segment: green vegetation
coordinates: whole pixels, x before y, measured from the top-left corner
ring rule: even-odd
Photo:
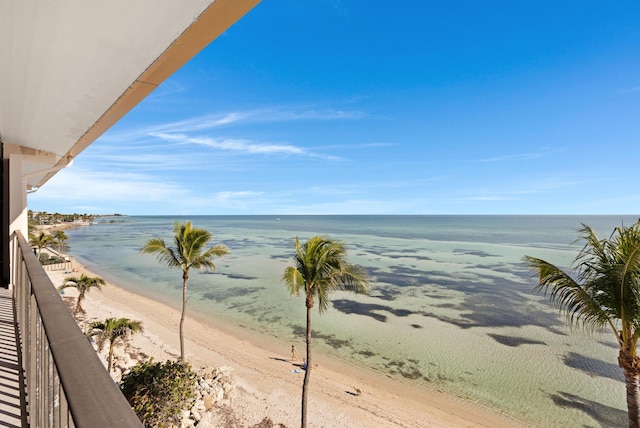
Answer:
[[[159,262],[171,268],[180,268],[183,274],[182,301],[182,312],[179,326],[180,348],[180,361],[185,361],[184,352],[184,343],[183,326],[186,315],[187,293],[187,287],[189,276],[189,272],[191,268],[215,271],[214,258],[229,254],[228,248],[220,243],[205,249],[213,235],[204,229],[193,227],[191,221],[187,221],[184,225],[177,220],[174,224],[174,246],[168,246],[163,239],[155,238],[148,240],[141,250],[142,253],[155,254]]]
[[[108,359],[108,371],[111,372],[114,347],[117,342],[126,341],[131,334],[143,331],[142,321],[134,321],[127,318],[109,318],[103,321],[91,323],[89,329],[88,336],[92,337],[96,335],[98,348],[102,350],[107,341],[109,342]]]
[[[45,253],[41,253],[38,257],[41,264],[44,265],[49,265],[63,263],[67,262],[67,260],[61,257],[57,256],[50,256],[49,254]]]
[[[68,214],[40,212],[29,210],[28,213],[28,221],[35,225],[53,225],[62,223],[85,222],[92,223],[96,216],[92,214],[77,214],[79,213]]]
[[[68,237],[63,230],[58,230],[53,234],[53,238],[57,241],[58,245],[58,251],[63,253],[64,249],[65,242],[68,238]]]
[[[84,299],[87,292],[94,288],[101,290],[101,286],[105,284],[105,281],[99,277],[89,277],[82,273],[80,277],[66,277],[63,285],[59,286],[57,290],[61,291],[67,288],[75,288],[78,292],[78,294],[74,316],[81,312],[85,313],[84,309],[81,307],[81,303]]]
[[[599,239],[590,227],[583,225],[579,232],[586,243],[574,261],[576,271],[575,278],[554,265],[537,258],[525,256],[525,261],[539,273],[539,282],[536,291],[549,292],[550,299],[566,316],[569,326],[581,325],[589,330],[610,329],[619,345],[618,363],[625,377],[629,427],[634,428],[640,427],[640,398],[639,394],[640,358],[637,353],[637,344],[640,334],[640,221],[633,226],[616,228],[609,239]]]
[[[358,266],[347,263],[345,246],[342,242],[315,235],[302,246],[296,236],[295,243],[296,253],[294,259],[294,266],[287,267],[283,272],[282,279],[291,295],[298,296],[302,290],[306,295],[305,304],[307,309],[306,324],[306,366],[302,392],[302,404],[301,427],[306,428],[307,424],[307,401],[309,380],[312,367],[311,342],[311,311],[317,299],[319,313],[321,314],[329,307],[329,293],[338,290],[347,290],[359,293],[367,293],[369,289],[369,283],[365,271]]]
[[[51,244],[54,240],[52,236],[42,231],[38,235],[35,234],[30,236],[29,244],[33,247],[38,247],[38,254],[40,254],[43,248]]]
[[[122,377],[121,390],[140,419],[145,427],[165,427],[179,424],[181,410],[189,408],[193,405],[196,395],[196,376],[188,363],[167,361],[155,363],[151,360],[146,362],[139,362],[132,368],[130,372]]]

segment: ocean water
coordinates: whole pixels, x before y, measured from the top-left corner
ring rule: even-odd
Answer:
[[[371,279],[372,291],[368,297],[339,291],[332,295],[332,307],[321,316],[313,310],[314,352],[373,370],[419,388],[438,388],[507,414],[530,425],[549,427],[626,427],[625,381],[617,364],[617,346],[610,331],[592,334],[567,328],[563,319],[544,297],[532,292],[536,279],[533,272],[521,261],[524,255],[538,256],[562,267],[569,267],[583,244],[575,241],[582,222],[591,226],[603,237],[608,237],[615,226],[634,224],[638,218],[629,216],[198,216],[188,217],[138,216],[102,220],[99,224],[67,230],[69,252],[98,274],[124,288],[175,306],[180,305],[181,273],[159,265],[153,256],[140,254],[139,249],[151,236],[171,240],[173,221],[189,219],[214,233],[214,241],[228,245],[232,255],[217,261],[218,273],[192,273],[189,283],[189,315],[247,329],[255,334],[304,347],[305,312],[304,299],[289,296],[279,277],[292,260],[295,235],[303,240],[319,233],[346,242],[350,261],[364,266]]]

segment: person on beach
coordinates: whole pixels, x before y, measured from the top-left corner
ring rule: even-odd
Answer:
[[[291,360],[292,361],[296,361],[297,357],[297,351],[294,345],[292,345],[291,350],[292,355]]]

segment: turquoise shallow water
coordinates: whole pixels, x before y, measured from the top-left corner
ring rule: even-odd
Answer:
[[[152,256],[139,254],[139,249],[149,237],[171,238],[173,221],[191,219],[195,225],[213,231],[216,241],[226,244],[233,254],[217,262],[218,273],[192,274],[189,285],[189,309],[200,318],[222,320],[230,325],[240,325],[303,347],[305,318],[304,299],[290,297],[279,279],[284,268],[291,263],[294,236],[304,239],[316,234],[325,234],[348,243],[350,261],[363,265],[371,277],[373,291],[369,297],[336,292],[332,297],[332,307],[321,317],[314,311],[314,345],[318,352],[378,371],[416,386],[443,389],[538,426],[626,426],[624,381],[616,363],[617,351],[610,333],[590,335],[568,329],[555,309],[541,296],[531,293],[536,279],[522,261],[524,254],[543,258],[561,266],[569,266],[581,245],[574,242],[581,222],[588,224],[605,237],[617,226],[634,223],[638,217],[604,216],[259,216],[145,217],[139,216],[69,230],[69,252],[105,278],[129,290],[175,305],[180,303],[181,273],[161,267]]]

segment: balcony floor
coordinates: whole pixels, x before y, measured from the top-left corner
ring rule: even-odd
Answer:
[[[21,427],[20,373],[20,367],[18,357],[18,349],[16,339],[16,332],[12,299],[11,291],[4,288],[0,288],[0,426],[5,427]]]

